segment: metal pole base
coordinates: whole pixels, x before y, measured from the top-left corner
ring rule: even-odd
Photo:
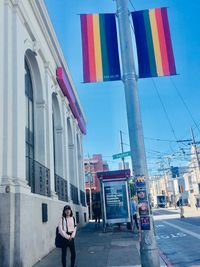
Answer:
[[[142,238],[140,244],[141,267],[160,267],[160,259],[157,247],[156,246],[155,236],[152,235],[154,235],[153,230],[149,230],[151,231],[143,231],[142,236]]]

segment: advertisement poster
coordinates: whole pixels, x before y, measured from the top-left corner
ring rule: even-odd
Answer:
[[[105,210],[106,220],[112,220],[127,221],[127,219],[129,219],[128,205],[127,194],[127,186],[125,181],[115,181],[113,182],[106,182],[103,184],[104,190],[105,206]]]
[[[143,201],[145,202],[142,202],[138,204],[139,214],[141,216],[149,215],[149,208],[148,201]]]
[[[147,194],[146,189],[142,188],[139,188],[137,191],[138,203],[140,203],[144,201],[147,201]]]
[[[150,217],[148,216],[143,216],[145,217],[141,217],[140,220],[141,230],[150,230]]]
[[[145,177],[143,176],[137,176],[136,179],[136,187],[139,188],[144,188],[146,185],[145,181]]]

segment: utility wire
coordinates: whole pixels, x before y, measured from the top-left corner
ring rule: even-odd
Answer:
[[[172,140],[162,139],[147,137],[144,137],[144,139],[146,139],[156,141],[169,142],[178,142],[176,140]]]
[[[135,35],[135,31],[131,20],[129,16],[129,22],[131,26],[133,32]],[[136,10],[134,6],[133,5],[132,1],[130,0],[129,1],[134,11]]]
[[[169,142],[180,142],[178,143],[182,142],[182,140],[177,140],[178,141],[174,140],[170,139],[172,140],[166,139],[162,139],[150,137],[144,137],[144,139],[156,141]],[[125,135],[129,135],[127,133],[122,131],[122,133]],[[123,144],[126,145],[131,146],[129,144],[125,143]],[[191,141],[191,139],[189,139],[186,141]],[[184,141],[185,141],[184,139],[183,142]]]
[[[200,129],[194,118],[194,117],[188,106],[182,96],[175,83],[171,77],[170,78],[171,82],[173,85],[177,93],[183,104],[188,112],[188,113],[190,116],[192,120],[199,132],[200,132]]]
[[[130,3],[134,11],[136,10],[131,0],[129,0]]]
[[[196,124],[198,125],[199,128],[200,123]],[[196,134],[195,137],[196,139]],[[196,126],[196,125],[195,124],[195,126]],[[194,130],[194,129],[193,128],[193,130]]]
[[[153,79],[151,79],[154,86],[154,88],[157,94],[163,109],[168,122],[172,132],[176,141],[178,141],[178,140],[177,138],[173,127],[168,114],[164,104],[162,100],[156,85]],[[179,147],[180,149],[180,146]]]

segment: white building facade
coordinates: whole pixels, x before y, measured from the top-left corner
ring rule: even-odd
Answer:
[[[85,117],[78,96],[51,23],[43,0],[0,0],[0,102],[0,217],[0,267],[30,267],[54,248],[55,230],[62,212],[63,206],[69,203],[72,207],[77,223],[84,226],[88,216],[85,198],[85,189],[82,140],[85,133]]]

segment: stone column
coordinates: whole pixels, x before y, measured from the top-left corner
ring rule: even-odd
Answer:
[[[2,156],[1,154],[2,160],[2,179],[1,184],[2,186],[9,185],[16,186],[14,191],[18,192],[28,189],[25,174],[25,129],[26,111],[25,104],[24,71],[24,51],[23,42],[22,23],[19,18],[18,13],[18,6],[17,4],[12,7],[11,3],[9,1],[5,1],[4,8],[4,39],[3,43],[4,45],[3,49],[4,53],[3,58],[3,64],[4,68],[3,77],[3,108],[1,126],[3,130],[2,135],[3,133]]]
[[[4,74],[4,5],[3,1],[0,1],[0,33],[1,31],[0,38],[0,149],[0,183],[1,185],[2,170],[3,172],[2,166],[3,152],[2,148],[3,148],[3,109],[4,98],[3,100],[4,92],[3,90],[4,86],[4,78],[3,80]]]
[[[69,171],[68,169],[69,177],[68,175],[69,179],[69,201],[73,202],[72,201],[71,196],[70,184],[74,184],[75,171],[74,162],[75,158],[74,157],[74,131],[73,126],[72,119],[70,116],[68,119],[68,128],[69,126],[68,133],[68,161]]]
[[[75,181],[74,185],[77,187],[78,191],[78,200],[80,204],[80,193],[79,178],[80,174],[79,173],[79,155],[78,146],[78,142],[77,137],[78,139],[77,133],[78,131],[77,127],[78,128],[77,122],[75,120],[75,154],[74,152],[75,162],[74,166],[75,170]]]
[[[35,118],[35,137],[34,135],[35,143],[35,159],[40,163],[46,167],[48,167],[46,163],[47,152],[46,147],[46,130],[47,130],[45,126],[46,126],[46,104],[44,99],[43,101],[39,102],[37,101],[35,104],[34,116]]]
[[[56,195],[55,188],[55,172],[54,167],[55,169],[54,162],[54,156],[53,149],[54,151],[53,138],[53,131],[52,112],[52,108],[53,110],[52,103],[52,94],[56,85],[56,81],[53,82],[51,79],[51,74],[50,65],[46,62],[45,69],[45,86],[47,103],[46,106],[46,153],[47,151],[46,163],[48,167],[50,170],[50,185],[51,195],[52,197],[57,199],[59,197]]]
[[[57,174],[63,178],[63,129],[61,126],[60,128],[56,128],[55,131],[55,141],[56,157],[56,167],[57,171],[56,175]]]
[[[16,224],[20,221],[19,216],[16,216],[20,209],[19,205],[16,202],[16,197],[17,193],[30,194],[30,189],[27,185],[25,174],[25,101],[24,78],[24,73],[23,26],[18,13],[18,2],[0,1],[0,15],[1,38],[3,35],[3,40],[1,39],[1,51],[0,57],[3,68],[0,73],[2,110],[0,123],[1,141],[0,170],[1,175],[0,188],[0,266],[5,267],[17,266],[16,264],[16,258],[19,258],[20,245],[18,240],[15,239],[19,234],[20,229],[16,228]]]
[[[81,157],[80,161],[81,177],[81,191],[82,189],[85,193],[85,178],[84,163],[83,148],[83,143],[82,145],[83,140],[83,136],[81,133],[80,140],[80,157]]]

